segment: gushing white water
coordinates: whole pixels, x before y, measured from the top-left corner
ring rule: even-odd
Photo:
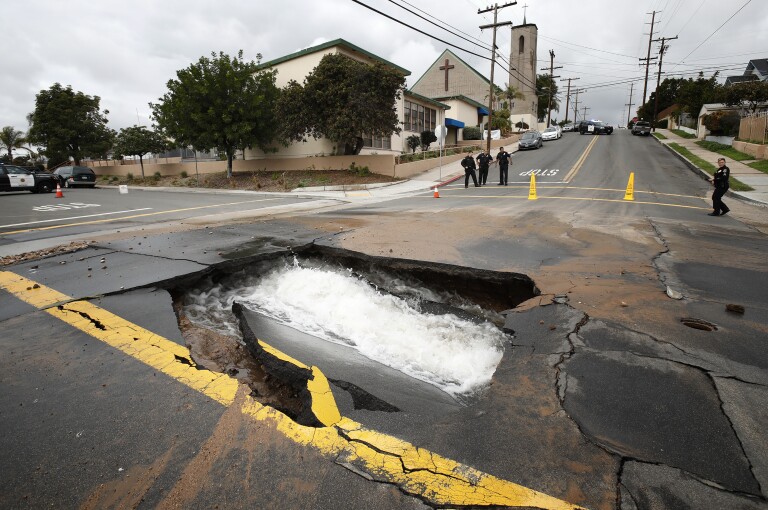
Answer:
[[[194,322],[232,334],[236,334],[235,322],[229,311],[233,302],[238,301],[247,307],[276,319],[290,326],[328,341],[345,344],[354,347],[365,356],[439,387],[450,394],[471,394],[487,386],[503,354],[504,333],[489,322],[478,324],[460,318],[452,314],[438,315],[421,313],[416,303],[377,290],[368,283],[346,271],[327,267],[301,267],[297,263],[292,266],[279,267],[252,281],[244,281],[242,287],[228,291],[221,286],[190,294],[184,310]]]

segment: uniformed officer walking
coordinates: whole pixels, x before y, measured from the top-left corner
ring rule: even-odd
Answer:
[[[499,164],[500,181],[498,185],[508,185],[508,169],[510,161],[511,155],[505,151],[503,147],[500,147],[499,153],[497,154],[496,159]]]
[[[729,188],[729,182],[730,170],[726,165],[725,158],[718,158],[718,164],[719,168],[716,171],[713,178],[708,179],[713,185],[715,189],[712,196],[713,206],[713,212],[708,214],[711,216],[718,216],[727,214],[730,210],[723,202],[722,198]]]
[[[491,156],[490,152],[482,152],[476,157],[479,167],[479,182],[481,186],[487,184],[487,180],[489,168],[490,163],[493,161],[493,157]]]
[[[467,154],[464,159],[461,160],[461,165],[465,171],[465,188],[468,188],[469,179],[471,175],[475,188],[479,186],[475,172],[476,167],[475,162],[471,154]]]

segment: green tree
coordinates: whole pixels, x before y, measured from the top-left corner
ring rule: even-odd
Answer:
[[[36,95],[35,109],[31,116],[31,126],[28,136],[30,142],[43,148],[42,153],[48,157],[50,162],[57,163],[64,159],[72,158],[78,165],[83,157],[104,157],[111,147],[115,132],[107,127],[107,110],[100,112],[100,99],[97,95],[92,97],[73,90],[71,86],[63,87],[57,82],[47,90],[42,90]]]
[[[637,112],[637,117],[648,120],[653,118],[656,97],[657,93],[659,97],[658,109],[658,113],[678,102],[678,95],[680,87],[685,80],[681,78],[665,78],[659,85],[659,86],[649,97],[645,105],[641,105]]]
[[[140,159],[142,178],[145,177],[143,162],[143,155],[150,153],[155,153],[163,151],[166,147],[166,140],[161,135],[154,131],[149,130],[143,126],[134,126],[127,128],[123,128],[116,137],[113,149],[116,157],[125,155],[138,156]]]
[[[13,161],[13,155],[12,153],[14,148],[20,148],[26,141],[23,132],[16,130],[11,126],[4,126],[0,132],[0,148],[5,148],[8,152],[8,157],[9,161]]]
[[[680,84],[677,95],[678,99],[677,102],[683,111],[689,113],[692,117],[697,118],[703,105],[709,103],[717,102],[720,88],[717,82],[718,73],[716,72],[709,78],[705,78],[703,73],[700,72],[697,78],[685,80]]]
[[[525,95],[515,87],[505,83],[505,89],[499,91],[499,96],[505,101],[502,108],[511,110],[513,104],[516,99],[525,99]]]
[[[433,131],[429,130],[425,130],[420,133],[420,141],[421,147],[423,151],[427,151],[433,142],[437,141],[437,137]]]
[[[412,149],[412,153],[415,153],[415,150],[420,147],[421,143],[421,139],[419,135],[414,134],[409,136],[406,140],[408,147]]]
[[[304,141],[309,135],[315,139],[326,137],[343,148],[346,155],[359,154],[363,146],[363,136],[390,136],[401,131],[396,110],[396,103],[405,84],[405,77],[399,72],[379,62],[367,64],[339,54],[324,56],[319,64],[304,80],[303,85],[292,80],[283,91],[279,102],[282,124],[281,135],[287,141]]]
[[[492,120],[492,130],[499,130],[503,133],[507,133],[511,130],[512,126],[510,120],[511,113],[508,109],[504,108],[494,112]]]
[[[557,98],[558,88],[556,81],[548,74],[538,75],[536,81],[536,90],[538,101],[537,117],[540,122],[545,121],[548,113],[547,109],[549,104],[550,90],[552,95],[552,101],[551,105],[552,111],[559,111],[560,104]]]
[[[719,100],[729,106],[742,106],[754,113],[760,104],[768,103],[768,81],[754,81],[752,82],[744,82],[726,86],[719,89]]]
[[[234,58],[222,53],[211,53],[211,58],[203,57],[187,68],[177,71],[177,78],[167,81],[168,92],[162,96],[157,104],[150,103],[153,118],[161,130],[181,146],[191,146],[198,150],[210,150],[216,148],[224,152],[227,158],[227,177],[232,176],[232,164],[236,151],[257,146],[265,150],[275,137],[276,116],[274,106],[280,93],[275,84],[276,71],[259,70],[261,55],[257,55],[257,62],[245,62],[242,50]]]

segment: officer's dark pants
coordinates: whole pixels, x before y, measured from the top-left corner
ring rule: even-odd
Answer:
[[[478,187],[478,183],[475,171],[474,169],[465,169],[465,188],[469,187],[468,186],[470,175],[472,179],[475,187]]]
[[[723,195],[727,192],[728,188],[716,188],[712,195],[713,207],[715,214],[726,214],[731,210],[723,203],[722,199]]]
[[[488,167],[482,167],[482,165],[479,169],[479,181],[480,185],[485,185],[487,182],[487,180],[489,169]]]
[[[507,185],[508,181],[508,165],[500,165],[500,183],[498,184]]]

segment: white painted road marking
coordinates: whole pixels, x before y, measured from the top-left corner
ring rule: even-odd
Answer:
[[[142,209],[137,209],[120,211],[104,213],[74,217],[60,218],[56,219],[42,220],[31,222],[13,224],[5,225],[0,225],[0,228],[6,228],[30,225],[54,222],[59,221],[64,221],[76,219],[90,218],[94,217],[118,214],[140,211],[150,210],[153,208],[140,208]]]
[[[77,209],[95,207],[100,207],[100,204],[69,203],[71,204],[58,204],[38,206],[31,208],[35,211],[42,212],[61,210]]]

